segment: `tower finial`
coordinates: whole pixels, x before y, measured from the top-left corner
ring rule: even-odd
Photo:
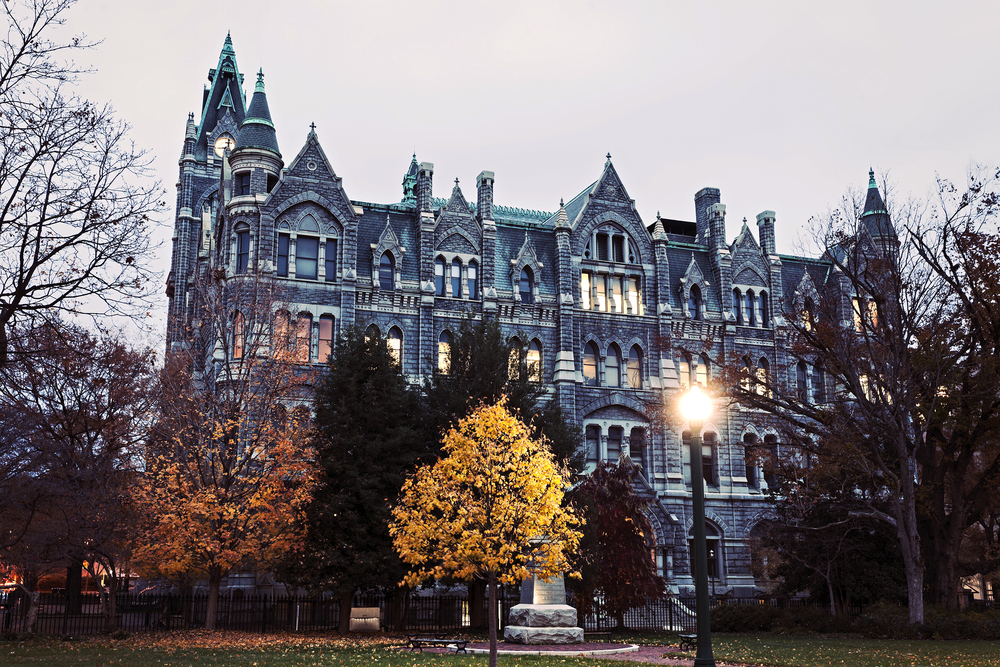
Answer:
[[[255,87],[255,93],[257,92],[264,93],[264,76],[261,68],[260,68],[257,75],[257,79]]]
[[[606,156],[607,160],[606,166],[607,164],[608,166],[611,162],[611,155],[609,151]]]
[[[875,180],[873,168],[870,167],[869,174],[869,188],[878,188]]]

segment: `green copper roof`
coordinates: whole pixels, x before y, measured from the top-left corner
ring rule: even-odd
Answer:
[[[234,151],[243,148],[258,148],[270,150],[280,155],[276,138],[275,129],[270,114],[265,92],[263,73],[260,69],[255,87],[255,91],[237,137]]]

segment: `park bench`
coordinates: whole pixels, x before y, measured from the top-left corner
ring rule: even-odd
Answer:
[[[350,609],[350,621],[349,628],[350,632],[376,632],[380,630],[380,607],[355,607]]]
[[[452,639],[445,638],[445,634],[438,634],[433,637],[414,635],[407,635],[408,642],[407,647],[411,650],[418,650],[422,653],[423,648],[437,647],[454,648],[454,653],[467,653],[466,648],[468,640]]]
[[[692,650],[697,648],[697,634],[679,634],[678,636],[680,641],[679,646],[680,650],[690,649]]]

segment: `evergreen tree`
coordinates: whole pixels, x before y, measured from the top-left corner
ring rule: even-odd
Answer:
[[[419,393],[409,386],[384,338],[367,337],[361,329],[351,328],[340,337],[315,396],[316,427],[315,448],[323,476],[307,511],[308,534],[306,548],[285,571],[293,580],[313,587],[334,589],[342,600],[342,609],[349,609],[356,590],[395,585],[408,572],[393,548],[388,529],[391,508],[408,473],[422,457],[436,458],[437,445],[426,445],[417,428]],[[341,616],[342,630],[346,630],[348,613]]]

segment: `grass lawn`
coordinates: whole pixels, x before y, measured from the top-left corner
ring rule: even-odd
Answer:
[[[393,650],[388,647],[401,641],[397,638],[378,636],[275,635],[192,631],[131,636],[124,640],[98,639],[62,640],[37,638],[26,641],[0,641],[0,665],[51,667],[122,665],[140,667],[344,667],[378,665],[386,667],[485,665],[485,657],[457,656]],[[775,635],[718,635],[713,638],[715,660],[749,664],[797,667],[844,665],[855,667],[936,667],[943,665],[966,667],[1000,667],[1000,642],[871,640],[844,637],[773,636]],[[632,663],[586,658],[500,656],[500,664],[546,667],[624,667]],[[614,641],[665,645],[671,643],[671,635],[614,635]]]

